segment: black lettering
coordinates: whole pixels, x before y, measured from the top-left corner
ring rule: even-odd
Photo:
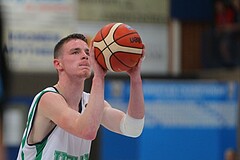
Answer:
[[[141,43],[142,42],[140,37],[131,37],[130,40],[131,43]]]

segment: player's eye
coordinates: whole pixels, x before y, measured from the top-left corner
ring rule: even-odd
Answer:
[[[85,49],[85,53],[88,57],[90,55],[89,50],[90,49]]]
[[[73,54],[79,54],[79,51],[75,51],[73,52],[71,53]]]
[[[89,50],[85,50],[86,55],[89,56],[90,55]]]

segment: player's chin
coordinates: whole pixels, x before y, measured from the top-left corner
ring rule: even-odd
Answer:
[[[81,73],[82,77],[89,78],[91,75],[91,70],[89,69],[85,69],[81,70]]]
[[[91,72],[91,68],[88,66],[78,66],[81,68],[78,68],[82,71],[89,72]]]

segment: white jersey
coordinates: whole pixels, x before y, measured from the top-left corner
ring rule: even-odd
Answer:
[[[31,130],[33,124],[39,101],[43,94],[47,92],[52,92],[59,93],[54,87],[48,87],[36,95],[34,98],[29,111],[28,116],[26,127],[23,136],[21,144],[18,155],[17,160],[88,160],[89,158],[91,144],[91,140],[86,140],[75,136],[67,132],[61,128],[56,125],[54,129],[39,143],[33,144],[28,144],[27,140]],[[83,93],[81,101],[82,111],[83,112],[87,103],[88,104],[89,94],[84,92]]]

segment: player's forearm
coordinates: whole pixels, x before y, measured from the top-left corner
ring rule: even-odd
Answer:
[[[91,110],[92,120],[96,122],[95,123],[98,127],[99,125],[102,117],[104,105],[104,80],[103,78],[95,77],[93,79],[91,91],[90,97],[88,105]]]
[[[133,77],[135,78],[131,78],[130,85],[130,96],[128,110],[128,114],[132,117],[138,119],[142,119],[144,116],[144,99],[142,85],[142,80],[140,75],[138,76]]]
[[[139,76],[135,76],[131,77],[130,88],[130,96],[128,109],[128,113],[121,119],[120,126],[120,130],[122,134],[131,137],[137,137],[141,135],[144,125],[144,99],[142,87],[142,81],[140,75]]]
[[[86,125],[89,132],[89,134],[93,134],[94,136],[92,137],[96,136],[98,128],[99,128],[103,113],[104,105],[104,78],[94,77],[92,83],[91,93],[89,99],[87,107],[85,112],[84,113],[87,123]]]

